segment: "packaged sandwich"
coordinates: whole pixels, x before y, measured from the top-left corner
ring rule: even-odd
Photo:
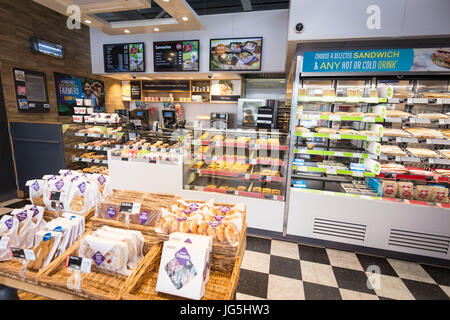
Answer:
[[[63,213],[62,216],[63,217],[70,220],[75,220],[78,224],[78,234],[77,238],[79,238],[84,234],[85,230],[85,220],[84,216],[71,214],[72,213]]]
[[[136,239],[137,247],[137,257],[140,261],[143,257],[143,249],[145,240],[141,232],[134,230],[130,230],[118,228],[111,227],[107,226],[104,226],[100,229],[102,230],[119,234],[131,235],[132,236]]]
[[[415,189],[414,197],[416,200],[425,201],[431,201],[433,188],[432,186],[421,185],[417,185]]]
[[[32,220],[33,212],[25,209],[14,209],[11,213],[11,215],[16,217],[19,221],[18,234],[20,242],[20,248],[25,249],[29,249],[33,247],[34,243],[34,238],[36,231],[36,227]]]
[[[10,253],[8,247],[20,247],[20,242],[18,234],[19,221],[15,217],[8,215],[3,215],[0,220],[0,243],[2,244],[0,247],[0,261],[5,261],[11,259]]]
[[[398,194],[399,198],[406,199],[413,199],[414,197],[414,188],[413,183],[409,182],[398,182]]]
[[[383,180],[382,184],[383,194],[384,197],[396,198],[398,193],[398,186],[397,182],[388,180]]]
[[[43,219],[44,211],[44,207],[40,206],[32,205],[27,205],[23,208],[32,212],[32,220],[35,225],[36,229],[36,231],[45,230],[45,229],[47,222]]]
[[[36,233],[35,242],[35,246],[33,250],[35,255],[36,259],[32,261],[27,265],[27,269],[33,271],[37,272],[48,265],[52,260],[55,256],[58,247],[61,240],[62,234],[59,232],[50,232],[41,230]]]
[[[126,243],[128,247],[128,251],[129,253],[127,263],[127,268],[133,269],[136,267],[140,260],[138,256],[138,252],[139,248],[137,238],[130,234],[122,234],[115,232],[108,231],[99,229],[92,234],[95,236],[106,239],[121,241]]]
[[[64,252],[74,241],[77,237],[78,233],[75,226],[73,222],[71,222],[67,219],[63,218],[59,218],[52,220],[46,225],[47,231],[51,231],[60,232],[62,237],[56,252],[56,256],[58,256]]]
[[[92,259],[96,268],[102,269],[121,274],[128,277],[132,271],[127,268],[128,254],[129,256],[128,246],[125,242],[102,238],[91,235],[87,235],[81,239],[78,251],[79,257]]]
[[[443,186],[433,186],[431,201],[439,203],[448,203],[448,188],[447,188]]]

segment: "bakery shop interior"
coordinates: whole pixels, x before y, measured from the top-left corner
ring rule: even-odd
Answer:
[[[450,2],[441,0],[390,2],[375,0],[341,1],[338,9],[332,0],[235,1],[215,0],[119,0],[79,1],[1,0],[0,26],[4,31],[0,53],[1,188],[0,193],[0,299],[217,300],[249,299],[249,266],[259,264],[263,253],[270,262],[266,273],[279,267],[272,264],[274,254],[289,257],[292,247],[308,246],[366,254],[450,268],[450,22],[440,13],[450,11]],[[270,282],[262,298],[279,299],[271,293]],[[256,244],[270,242],[268,249]]]

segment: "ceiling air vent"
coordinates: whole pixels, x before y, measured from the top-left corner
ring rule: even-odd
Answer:
[[[366,231],[366,225],[346,222],[334,220],[325,219],[321,218],[315,218],[314,221],[313,233],[341,238],[356,240],[364,242]]]
[[[412,231],[397,229],[391,229],[390,231],[389,240],[388,244],[392,246],[397,246],[415,249],[422,250],[430,252],[441,253],[445,255],[448,253],[450,241],[450,236],[446,236],[427,233]]]

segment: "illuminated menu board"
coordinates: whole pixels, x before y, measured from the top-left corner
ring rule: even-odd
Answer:
[[[154,72],[166,72],[195,71],[199,71],[199,40],[190,40],[188,41],[177,41],[155,42],[153,43],[154,55]]]

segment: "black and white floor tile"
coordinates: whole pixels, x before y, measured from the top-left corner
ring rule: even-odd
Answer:
[[[236,300],[256,300],[260,299],[279,300],[381,300],[387,299],[406,300],[450,300],[450,269],[411,262],[306,245],[263,238],[248,236],[247,243],[236,293]],[[375,276],[371,271],[372,265],[379,268],[380,274]]]

